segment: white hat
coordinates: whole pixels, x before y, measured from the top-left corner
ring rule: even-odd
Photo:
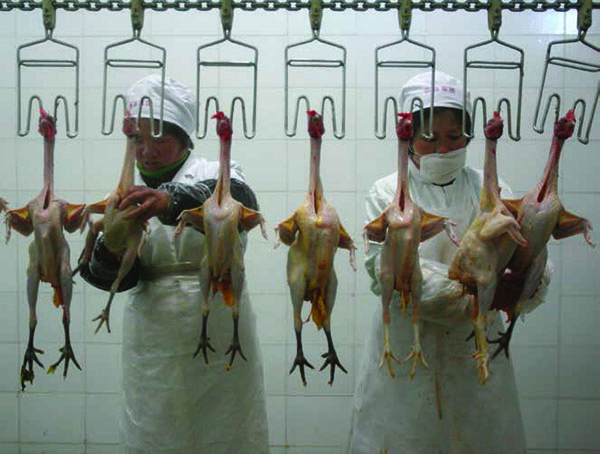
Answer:
[[[180,127],[190,137],[190,143],[194,136],[196,125],[196,109],[195,102],[191,90],[186,86],[180,82],[170,77],[165,77],[164,84],[164,101],[163,120],[174,124]],[[128,91],[127,96],[127,104],[131,114],[137,117],[139,109],[139,104],[143,96],[147,96],[152,100],[153,115],[155,120],[160,120],[161,94],[161,77],[157,73],[138,80]],[[143,118],[151,118],[149,102],[146,99],[139,115]]]
[[[462,82],[458,79],[440,71],[435,71],[434,98],[434,107],[448,107],[458,109],[463,109],[463,87]],[[411,103],[415,97],[419,97],[423,102],[423,108],[431,108],[431,70],[417,75],[411,78],[404,86],[401,91],[400,100],[403,112],[408,112],[411,108]],[[471,115],[471,108],[470,93],[467,91],[467,104],[466,109],[468,114]],[[415,107],[417,111],[420,110],[418,103]]]

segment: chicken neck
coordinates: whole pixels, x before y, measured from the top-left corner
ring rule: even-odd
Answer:
[[[322,140],[320,136],[318,137],[311,135],[310,144],[311,151],[310,156],[310,172],[309,181],[308,196],[314,206],[315,212],[318,212],[323,200],[323,189],[320,177],[320,160]]]
[[[489,121],[485,128],[486,139],[484,161],[484,172],[480,204],[481,211],[490,212],[501,202],[497,171],[497,160],[496,156],[497,146],[497,139],[502,135],[503,129],[503,125],[498,113],[494,112],[494,121]]]
[[[217,195],[218,204],[222,203],[223,196],[230,193],[230,168],[231,146],[231,137],[227,138],[220,135],[220,148],[219,171],[218,179],[215,191]]]
[[[537,188],[537,201],[540,202],[550,193],[558,193],[559,162],[562,150],[565,140],[572,136],[574,128],[574,114],[571,109],[565,116],[555,123],[553,136],[549,156],[544,171],[543,176]]]

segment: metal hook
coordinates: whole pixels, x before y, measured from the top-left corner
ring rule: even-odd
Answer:
[[[552,93],[549,97],[545,105],[544,112],[542,118],[541,124],[541,128],[539,129],[536,128],[536,124],[538,119],[539,109],[539,105],[536,108],[536,114],[534,120],[534,124],[533,129],[540,134],[544,132],[544,127],[553,98],[556,103],[555,115],[554,122],[558,121],[560,109],[561,101],[560,96],[556,93]],[[538,100],[538,105],[541,99],[541,96]]]
[[[488,5],[488,28],[493,39],[497,38],[500,28],[502,24],[502,0],[489,0]]]
[[[582,99],[577,99],[574,104],[572,109],[575,113],[578,105],[582,104],[581,114],[578,121],[579,124],[578,129],[578,141],[584,144],[589,144],[589,138],[594,117],[597,106],[599,101],[600,95],[600,81],[597,88],[596,94],[591,110],[591,117],[587,125],[586,132],[584,136],[582,136],[582,132],[584,127],[586,110],[586,102]]]
[[[145,102],[149,103],[151,124],[151,136],[155,138],[162,136],[163,126],[164,104],[164,87],[167,49],[144,40],[140,37],[143,26],[144,11],[143,0],[131,0],[130,6],[130,10],[132,29],[132,38],[120,41],[106,46],[104,52],[104,67],[103,82],[102,105],[102,135],[109,135],[113,133],[114,129],[117,103],[120,99],[123,103],[124,116],[128,107],[126,101],[125,96],[121,94],[116,95],[113,101],[112,115],[110,124],[107,128],[106,121],[107,87],[108,83],[108,67],[119,68],[141,69],[145,68],[161,70],[161,96],[158,131],[154,122],[155,118],[153,112],[152,100],[146,95],[139,100],[138,121],[141,117],[141,109]],[[109,58],[109,51],[118,47],[124,46],[133,42],[137,42],[159,51],[163,57],[158,60],[126,59],[118,58]]]
[[[285,102],[284,127],[286,136],[291,137],[296,136],[300,101],[304,100],[307,106],[307,110],[311,110],[310,109],[307,95],[302,95],[297,98],[293,129],[290,131],[288,127],[289,119],[289,67],[315,68],[342,68],[342,86],[341,131],[338,131],[337,124],[337,117],[335,111],[335,103],[332,96],[328,95],[324,96],[322,100],[322,114],[326,101],[330,102],[332,114],[333,134],[335,138],[340,139],[345,137],[346,88],[346,47],[323,39],[319,37],[320,29],[322,18],[322,0],[311,0],[309,14],[313,38],[307,40],[285,46],[285,85],[284,92]],[[289,57],[289,53],[290,49],[304,46],[314,42],[317,42],[329,47],[342,51],[342,59],[294,59]]]
[[[467,104],[468,84],[468,68],[483,69],[493,69],[508,70],[517,69],[519,72],[519,79],[517,100],[516,125],[516,133],[513,134],[513,118],[510,100],[505,97],[501,98],[498,102],[496,110],[501,111],[502,105],[506,105],[506,120],[508,127],[508,135],[513,140],[518,142],[521,138],[520,134],[524,68],[524,52],[521,48],[503,41],[498,38],[499,31],[502,23],[502,0],[490,0],[488,10],[488,27],[490,31],[491,39],[466,47],[464,53],[463,80],[464,87],[463,94],[463,113],[462,123],[463,135],[471,140],[474,136],[475,120],[475,105],[473,105],[473,116],[470,131],[466,131],[467,117],[467,113],[466,108]],[[494,44],[503,47],[516,51],[519,55],[519,59],[502,61],[478,60],[473,60],[469,61],[469,52],[474,49]],[[484,114],[484,126],[487,121],[487,110]],[[485,109],[485,101],[483,105]]]
[[[466,137],[471,138],[473,137],[473,133],[476,120],[477,112],[477,107],[480,103],[482,107],[483,125],[485,127],[487,120],[487,111],[486,102],[484,98],[480,96],[473,101],[472,114],[471,135],[465,135]],[[464,125],[463,128],[464,130]]]
[[[56,21],[56,12],[55,7],[54,0],[42,0],[42,16],[45,32],[47,37],[52,35],[55,27]]]
[[[209,112],[208,114],[211,101],[213,101],[215,105],[215,113],[220,112],[219,101],[215,96],[211,96],[206,99],[204,113],[204,117],[203,132],[201,136],[197,135],[197,138],[202,139],[206,137],[208,125],[208,120],[210,117]],[[198,128],[198,122],[197,124],[197,130]],[[231,120],[232,124],[234,122]]]
[[[541,134],[544,132],[544,127],[550,103],[553,98],[557,100],[559,110],[560,108],[560,95],[557,93],[552,93],[546,102],[545,111],[540,124],[538,123],[542,96],[544,91],[548,67],[553,65],[575,70],[594,73],[600,72],[600,64],[596,64],[563,57],[551,57],[552,47],[558,45],[576,43],[580,43],[598,53],[600,53],[600,48],[590,43],[585,40],[586,33],[592,22],[592,0],[580,0],[580,6],[578,9],[578,37],[573,39],[560,40],[549,43],[546,54],[546,58],[539,92],[535,110],[533,126],[534,131]],[[579,142],[585,144],[589,143],[589,138],[600,93],[600,83],[598,87],[588,123],[585,136],[581,137],[585,116],[585,110],[586,102],[580,97],[574,102],[574,106],[582,105],[582,113],[577,122],[579,122],[578,138]]]
[[[379,68],[431,68],[431,84],[430,88],[431,98],[431,103],[430,107],[434,105],[435,91],[435,81],[436,53],[434,48],[425,44],[415,41],[409,38],[409,31],[411,23],[412,11],[412,5],[411,0],[402,0],[398,8],[398,16],[401,33],[401,39],[375,48],[375,106],[374,131],[377,138],[382,140],[386,138],[387,128],[388,103],[392,102],[394,109],[393,114],[394,120],[394,124],[397,124],[398,112],[398,106],[403,104],[401,99],[397,103],[394,97],[387,97],[384,104],[382,130],[379,129]],[[384,49],[393,47],[401,44],[406,43],[427,50],[431,55],[431,59],[419,60],[379,60],[379,53]],[[417,103],[421,106],[421,124],[425,124],[423,113],[423,102],[421,98],[415,97],[411,103],[410,110],[411,112]],[[431,109],[429,116],[429,131],[432,132],[433,118],[433,109]],[[426,139],[432,138],[432,134],[427,134],[425,128],[422,128],[421,136]]]
[[[401,31],[401,36],[404,38],[408,38],[410,28],[412,19],[412,0],[401,0],[400,5],[398,9],[398,16],[399,24]]]
[[[310,110],[310,102],[306,95],[302,95],[297,98],[296,105],[294,120],[292,133],[287,136],[295,136],[297,129],[298,118],[300,109],[300,104],[303,100],[305,104],[305,111]],[[287,115],[285,119],[286,121],[285,127],[287,135],[288,128],[287,119]]]
[[[231,38],[231,28],[233,17],[232,0],[224,0],[221,9],[221,19],[223,26],[224,37],[220,39],[198,47],[197,52],[196,104],[196,138],[201,139],[206,138],[208,118],[206,118],[208,106],[205,106],[205,115],[202,132],[200,132],[200,115],[201,67],[215,67],[219,68],[228,67],[248,67],[252,69],[253,75],[252,114],[252,130],[248,133],[245,103],[242,97],[238,96],[234,97],[231,103],[231,109],[228,116],[233,124],[234,109],[237,101],[241,104],[242,114],[243,133],[245,138],[250,139],[254,138],[256,133],[257,89],[257,73],[259,52],[257,47],[251,45]],[[201,53],[205,49],[216,46],[224,42],[228,42],[235,45],[251,50],[253,54],[253,59],[246,61],[222,61],[202,60]],[[207,98],[207,104],[212,98],[217,104],[218,111],[218,102],[216,98],[212,96]]]
[[[230,37],[233,21],[233,0],[221,0],[220,15],[223,32],[224,37]]]
[[[22,134],[20,131],[20,116],[19,119],[19,130],[18,134],[22,137],[28,134],[30,130],[31,124],[31,116],[33,109],[33,102],[36,101],[38,102],[38,112],[43,109],[43,105],[42,101],[40,97],[36,95],[33,95],[29,100],[28,105],[27,120],[27,124],[25,132]]]
[[[144,11],[143,0],[130,0],[130,14],[133,33],[134,36],[139,37],[141,33],[143,27],[144,21]]]
[[[37,100],[41,109],[42,105],[41,98],[37,95],[33,95],[28,102],[27,123],[25,130],[22,130],[22,67],[75,68],[75,100],[73,104],[75,112],[75,124],[73,132],[70,127],[68,105],[65,95],[56,95],[54,102],[54,117],[57,118],[57,110],[62,101],[65,112],[66,135],[70,138],[75,138],[78,134],[79,104],[79,49],[73,45],[53,38],[53,33],[56,21],[56,14],[54,0],[42,0],[42,15],[45,31],[45,38],[18,46],[17,52],[17,134],[21,137],[28,135],[30,131],[32,108],[33,101]],[[49,58],[41,59],[22,59],[22,51],[27,48],[31,48],[47,42],[51,42],[61,47],[65,47],[74,51],[74,59],[53,59]]]
[[[313,37],[318,37],[320,33],[320,30],[322,22],[323,13],[322,0],[310,0],[309,15],[309,19],[313,35]]]

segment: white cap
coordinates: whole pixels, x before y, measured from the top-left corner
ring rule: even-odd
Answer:
[[[461,80],[440,71],[435,71],[434,98],[434,107],[446,107],[458,109],[463,109],[463,86]],[[431,70],[417,75],[411,78],[404,86],[401,91],[400,100],[403,112],[408,112],[411,108],[411,103],[414,98],[419,97],[423,102],[423,108],[431,108]],[[471,107],[470,93],[467,91],[467,104],[466,109],[468,114],[471,115]],[[420,110],[419,104],[415,104],[416,111]]]
[[[163,120],[174,124],[180,127],[189,137],[191,141],[194,136],[196,125],[196,110],[195,101],[192,92],[187,86],[176,80],[169,77],[165,77],[164,84],[164,101]],[[131,114],[137,117],[139,109],[139,104],[143,96],[147,96],[152,100],[153,116],[155,120],[160,120],[161,94],[161,77],[157,74],[153,74],[137,81],[127,92],[127,104]],[[151,118],[149,102],[145,99],[140,116],[143,118]]]

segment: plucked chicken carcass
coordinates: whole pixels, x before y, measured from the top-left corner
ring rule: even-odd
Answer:
[[[11,227],[24,236],[34,233],[34,239],[29,248],[29,265],[27,271],[27,293],[29,308],[29,337],[20,375],[21,386],[24,391],[26,381],[32,383],[34,378],[33,363],[43,366],[36,354],[44,352],[34,347],[34,336],[37,323],[36,306],[40,281],[49,283],[54,291],[53,302],[56,307],[62,306],[63,313],[62,320],[65,337],[65,345],[60,349],[61,355],[58,361],[49,367],[48,372],[53,373],[58,365],[65,359],[63,376],[66,377],[70,360],[81,370],[71,346],[69,326],[70,320],[70,306],[72,294],[72,271],[70,265],[70,250],[63,234],[63,229],[71,233],[78,229],[84,229],[86,222],[85,205],[74,205],[56,197],[53,191],[54,152],[56,129],[55,119],[40,108],[39,132],[44,137],[44,186],[40,193],[23,208],[8,211],[6,217],[8,242]]]
[[[419,321],[418,308],[421,297],[422,276],[418,253],[419,244],[438,234],[445,229],[452,241],[458,244],[456,236],[451,229],[452,222],[445,217],[426,212],[413,202],[410,196],[408,174],[408,147],[413,134],[412,113],[399,113],[400,118],[396,128],[398,139],[398,168],[396,193],[390,205],[375,219],[366,225],[364,229],[365,246],[368,251],[368,240],[384,244],[380,254],[381,263],[380,282],[382,290],[382,298],[384,329],[384,347],[379,368],[386,362],[391,376],[395,376],[390,360],[399,361],[390,347],[389,340],[390,306],[394,290],[402,294],[404,312],[409,301],[412,300],[412,319],[414,334],[414,345],[405,361],[413,358],[413,364],[410,374],[413,378],[419,360],[427,367],[419,341]]]
[[[86,239],[85,246],[79,261],[79,266],[88,263],[91,257],[96,240],[100,232],[103,232],[104,245],[115,256],[119,258],[121,262],[117,276],[110,289],[109,301],[99,316],[92,320],[99,321],[96,331],[97,333],[105,322],[107,329],[110,334],[110,325],[109,320],[111,304],[122,280],[130,270],[133,265],[141,247],[146,224],[134,219],[125,218],[127,214],[134,210],[136,206],[130,206],[122,210],[118,208],[124,194],[134,184],[135,149],[138,130],[136,118],[127,113],[123,121],[123,132],[126,137],[126,147],[124,160],[119,181],[116,190],[110,193],[108,197],[102,201],[88,206],[85,210],[90,213],[103,213],[103,217],[93,223],[88,232]]]
[[[226,305],[232,307],[233,321],[233,335],[232,342],[225,354],[232,354],[226,370],[230,369],[237,352],[246,361],[238,338],[238,325],[241,297],[244,284],[245,272],[243,257],[244,252],[239,233],[251,230],[260,224],[262,235],[267,238],[262,215],[258,212],[247,208],[233,198],[230,191],[230,170],[232,127],[229,119],[221,112],[217,112],[212,118],[217,120],[217,133],[220,139],[220,153],[219,174],[215,190],[202,206],[195,209],[182,211],[180,222],[175,232],[176,235],[181,233],[186,224],[190,224],[205,235],[203,256],[201,261],[200,282],[202,298],[202,327],[200,341],[194,356],[201,351],[208,366],[207,348],[215,352],[209,341],[207,330],[207,322],[209,314],[209,301],[217,292],[221,292]]]
[[[335,208],[325,200],[319,169],[322,138],[324,131],[322,116],[311,109],[308,113],[308,132],[311,139],[310,172],[308,193],[304,201],[291,217],[279,224],[276,228],[279,240],[290,247],[287,264],[287,278],[294,310],[294,323],[297,345],[297,353],[291,369],[290,375],[298,366],[302,381],[306,387],[305,366],[314,368],[304,357],[301,338],[302,322],[301,310],[304,301],[310,301],[311,305],[310,315],[318,330],[324,328],[328,345],[328,352],[321,356],[326,359],[320,370],[331,366],[329,385],[333,384],[336,365],[347,373],[338,358],[332,340],[330,322],[337,289],[337,279],[334,267],[334,256],[338,247],[350,250],[350,264],[356,270],[354,256],[355,244],[341,224]]]
[[[522,303],[530,298],[538,289],[546,267],[548,253],[547,246],[550,236],[560,239],[582,233],[587,244],[594,246],[591,237],[592,226],[590,222],[565,210],[559,198],[558,189],[559,161],[564,142],[572,135],[575,125],[574,111],[570,110],[565,116],[556,122],[548,159],[543,175],[537,186],[519,200],[502,200],[521,225],[521,233],[528,245],[519,245],[511,258],[503,279],[504,285],[499,286],[492,308],[505,311],[510,319],[510,324],[506,332],[493,342],[499,344],[493,356],[494,357],[503,350],[508,357],[508,348],[513,329],[522,309]]]
[[[519,224],[501,200],[496,165],[496,153],[497,141],[503,131],[503,122],[497,111],[484,127],[486,139],[483,182],[480,199],[480,213],[473,221],[462,238],[461,243],[454,256],[448,272],[449,278],[459,281],[465,285],[467,291],[474,296],[473,322],[476,346],[475,358],[478,364],[478,378],[481,385],[485,384],[489,377],[489,352],[485,331],[487,315],[492,304],[499,279],[518,245],[527,246],[527,242],[521,233]]]

